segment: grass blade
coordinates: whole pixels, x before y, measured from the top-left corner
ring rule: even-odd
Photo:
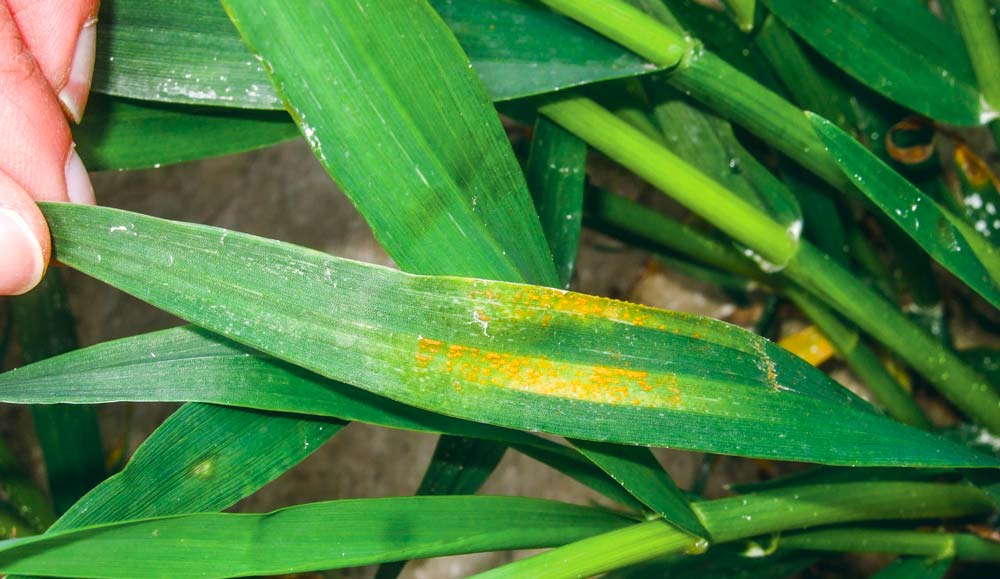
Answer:
[[[205,579],[295,573],[364,565],[384,561],[498,550],[555,546],[627,525],[629,520],[603,510],[524,497],[410,497],[332,501],[302,505],[264,514],[195,514],[122,522],[0,543],[0,573],[24,573],[55,577],[162,579],[181,577]]]
[[[540,220],[560,278],[560,287],[568,288],[574,272],[581,230],[587,147],[584,142],[540,115],[536,121],[529,159],[525,172],[529,187],[533,194]]]
[[[136,452],[123,470],[95,488],[54,524],[50,532],[123,520],[138,519],[189,512],[205,512],[225,509],[279,476],[309,455],[346,425],[343,421],[321,417],[308,418],[204,404],[187,404],[172,414]],[[283,441],[295,441],[294,445],[282,445]],[[280,444],[283,452],[272,452]]]
[[[127,170],[153,167],[247,151],[268,146],[298,137],[300,133],[286,113],[266,111],[262,112],[164,104],[111,97],[95,93],[89,98],[86,116],[81,124],[72,128],[77,149],[90,170]]]
[[[398,403],[296,368],[198,328],[182,327],[101,344],[33,364],[0,376],[0,401],[19,403],[34,401],[41,403],[72,402],[106,403],[116,401],[186,401],[237,406],[254,410],[267,410],[361,422],[384,427],[481,439],[506,443],[629,507],[637,507],[635,501],[608,477],[570,448],[526,433],[441,416]],[[308,454],[301,453],[323,441],[299,442],[314,435],[288,436],[285,428],[278,425],[274,428],[296,444],[286,444],[292,465]],[[157,439],[171,436],[165,432],[146,442],[171,453],[180,464],[189,464],[195,459],[184,455],[178,440],[165,447]],[[219,428],[204,435],[219,439],[227,424],[237,422],[236,409],[231,409],[229,414],[218,419]],[[266,440],[251,444],[245,453],[257,452],[258,445],[272,449],[282,445],[265,432]],[[213,410],[191,408],[172,418],[190,426],[194,419],[181,419],[184,414],[218,413]],[[263,419],[259,412],[249,412],[246,417],[255,424]],[[224,448],[233,449],[243,435],[235,436]],[[266,383],[268,392],[261,397],[258,385]],[[321,433],[328,426],[322,421],[317,426]],[[160,470],[170,461],[166,458],[155,469]],[[142,471],[152,465],[130,467]],[[241,458],[221,459],[237,463]],[[191,404],[213,409],[207,404]]]
[[[507,448],[503,445],[483,445],[480,440],[470,438],[442,435],[439,440],[423,478],[416,492],[417,496],[474,495],[493,472],[503,457]],[[375,574],[375,579],[396,579],[403,569],[407,561],[399,561],[381,565]]]
[[[469,275],[556,285],[556,275],[525,183],[494,109],[455,39],[433,11],[424,3],[397,2],[390,7],[367,10],[364,3],[322,2],[290,6],[285,3],[226,0],[225,5],[242,33],[262,58],[291,113],[331,176],[359,208],[381,243],[402,269],[429,274]],[[318,98],[314,87],[324,87],[323,98]],[[455,248],[445,259],[442,248]],[[328,56],[320,61],[313,57],[317,52]],[[432,75],[422,71],[433,63]]]
[[[797,0],[764,0],[765,4],[791,29],[820,53],[858,80],[883,95],[917,112],[947,123],[971,126],[984,122],[983,102],[967,56],[962,49],[961,39],[956,32],[924,8],[906,0],[882,0],[874,3],[863,0],[846,0],[803,3]]]
[[[600,444],[580,440],[572,442],[589,460],[605,469],[611,477],[620,477],[619,482],[635,496],[670,523],[690,534],[708,540],[708,533],[702,523],[691,509],[687,497],[663,468],[648,448],[631,446],[615,446]]]
[[[844,172],[871,201],[916,242],[936,261],[964,282],[995,307],[1000,308],[1000,256],[997,249],[963,221],[925,195],[851,137],[822,117],[810,115],[813,124]]]
[[[54,235],[57,259],[175,314],[255,348],[317,372],[431,411],[518,429],[539,430],[578,438],[840,464],[993,465],[993,460],[883,418],[801,360],[757,336],[720,322],[556,290],[479,280],[415,276],[212,227],[175,223],[111,209],[46,203],[44,208]],[[796,418],[805,412],[815,419],[807,426]],[[491,366],[500,373],[489,378],[480,370]],[[663,351],[677,353],[664,360]]]
[[[873,579],[941,579],[947,574],[953,563],[952,557],[939,558],[935,557],[925,559],[910,557],[901,557],[880,571]]]
[[[142,100],[256,109],[284,109],[284,104],[268,80],[263,65],[248,51],[219,3],[196,0],[118,0],[101,6],[93,87],[96,92]],[[646,74],[658,68],[603,37],[528,3],[499,0],[478,0],[473,3],[436,0],[431,3],[456,36],[494,100],[508,100],[604,80]]]

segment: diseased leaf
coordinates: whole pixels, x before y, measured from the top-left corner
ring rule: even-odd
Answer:
[[[712,320],[540,287],[459,278],[414,276],[256,237],[205,226],[176,223],[112,209],[58,204],[43,204],[54,237],[56,259],[206,328],[324,375],[424,409],[476,421],[591,440],[684,448],[704,451],[836,464],[990,466],[994,460],[881,417],[819,372],[777,346],[738,328]]]
[[[924,194],[848,135],[831,123],[821,117],[807,113],[817,131],[843,171],[866,196],[936,261],[964,282],[995,307],[1000,306],[1000,250],[974,231],[970,226]]]
[[[940,121],[960,125],[978,125],[988,120],[971,66],[959,35],[927,9],[908,0],[823,0],[811,2],[796,0],[764,0],[765,4],[790,28],[815,49],[849,74],[877,92],[915,111]]]
[[[458,497],[406,497],[334,501],[302,505],[264,514],[193,514],[121,522],[17,540],[0,542],[0,573],[22,573],[55,577],[163,579],[182,577],[204,579],[283,574],[357,566],[386,561],[508,549],[552,547],[629,525],[629,519],[598,509],[531,498],[462,496]]]
[[[101,5],[93,89],[100,93],[145,100],[255,109],[284,109],[283,103],[266,76],[264,65],[249,52],[219,3],[198,0],[117,0]],[[515,0],[478,0],[474,2],[435,0],[431,3],[457,37],[493,100],[508,100],[609,79],[646,74],[657,68],[609,40],[539,7]]]

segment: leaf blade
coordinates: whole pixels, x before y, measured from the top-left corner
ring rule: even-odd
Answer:
[[[579,438],[841,464],[994,464],[993,460],[880,417],[866,405],[787,352],[751,334],[722,323],[557,290],[458,278],[413,276],[276,242],[205,226],[175,223],[107,208],[49,204],[43,206],[54,235],[57,259],[215,332],[317,372],[432,411],[524,430],[539,430]],[[824,434],[791,418],[803,411],[819,419],[829,412],[837,431]],[[509,379],[462,375],[492,364],[514,372]],[[684,352],[696,347],[700,355],[661,360],[664,349]],[[631,344],[627,350],[601,348],[601,342]],[[576,329],[582,312],[591,312],[583,333]],[[213,287],[227,294],[225,302],[212,297]],[[623,366],[646,375],[614,371]],[[449,364],[449,351],[462,360]],[[599,388],[585,386],[592,375]],[[746,440],[746,432],[756,432],[757,440]],[[145,282],[156,271],[157,283]]]
[[[314,571],[405,559],[517,548],[535,548],[559,545],[630,524],[629,519],[598,509],[529,498],[464,496],[460,497],[409,497],[346,500],[300,505],[265,514],[194,514],[121,522],[0,543],[0,572],[53,576],[115,579],[126,576],[143,578],[192,577],[204,579]]]
[[[955,275],[995,307],[1000,307],[1000,252],[970,227],[924,194],[844,132],[820,116],[807,113],[812,123],[842,170],[866,196],[936,261]]]
[[[806,4],[792,0],[765,0],[765,4],[805,41],[852,76],[876,91],[922,114],[948,123],[971,126],[981,124],[983,113],[982,100],[960,37],[923,7],[916,7],[903,0],[885,0],[875,3],[856,0],[825,1]],[[829,34],[830,30],[843,31],[843,34]]]

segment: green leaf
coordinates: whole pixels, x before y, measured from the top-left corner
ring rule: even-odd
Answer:
[[[533,193],[540,220],[560,278],[561,287],[568,288],[572,279],[578,250],[581,229],[587,148],[584,142],[540,115],[536,121],[529,159],[525,172],[529,187]]]
[[[93,89],[102,93],[145,100],[256,109],[281,109],[285,107],[265,74],[264,65],[251,55],[219,3],[199,0],[116,0],[101,6]],[[431,2],[456,36],[494,100],[508,100],[599,81],[648,73],[658,68],[605,38],[543,9],[514,0],[478,0],[474,3],[437,0]]]
[[[644,447],[603,445],[587,441],[580,440],[572,442],[588,459],[605,469],[611,477],[620,477],[619,482],[630,492],[655,512],[664,517],[666,521],[697,537],[708,539],[708,532],[690,507],[687,497],[665,471],[650,450]]]
[[[205,579],[293,573],[357,566],[395,560],[510,549],[552,547],[628,525],[630,520],[603,510],[530,498],[465,496],[461,497],[409,497],[334,501],[297,506],[265,514],[192,514],[122,522],[0,543],[0,573],[21,573],[57,577],[163,579],[181,577]]]
[[[936,261],[964,282],[995,307],[1000,307],[1000,251],[959,218],[954,216],[920,191],[842,130],[821,117],[807,113],[817,131],[843,171],[868,198],[917,243]]]
[[[423,3],[399,3],[392,7],[367,10],[364,3],[325,2],[289,5],[283,2],[226,1],[225,5],[242,33],[258,52],[290,111],[320,160],[370,224],[379,241],[402,268],[428,274],[475,275],[556,285],[555,273],[525,183],[496,114],[457,42],[430,7]],[[437,67],[431,75],[422,70],[431,63]],[[455,247],[444,260],[441,248]],[[317,52],[329,56],[316,60]]]
[[[837,464],[991,466],[994,460],[883,418],[819,372],[777,346],[743,330],[716,321],[547,288],[460,278],[414,276],[281,243],[206,226],[177,223],[112,209],[44,203],[58,260],[205,328],[318,373],[418,407],[470,420],[585,439]]]
[[[287,114],[281,112],[240,110],[165,104],[132,100],[93,93],[88,103],[87,113],[82,123],[72,129],[77,148],[87,167],[92,171],[146,168],[246,151],[268,146],[298,137],[300,133]]]
[[[413,408],[338,382],[333,382],[196,327],[181,327],[101,344],[45,360],[0,376],[0,401],[20,403],[32,400],[44,404],[68,401],[102,403],[118,401],[189,401],[237,406],[250,409],[278,411],[362,422],[386,427],[504,442],[628,506],[637,504],[616,483],[570,448],[530,434],[455,419]],[[291,436],[287,450],[292,457],[317,444],[313,440],[302,449],[301,436]],[[230,415],[219,419],[218,429],[226,429],[227,419],[237,422],[235,409]],[[187,464],[194,460],[173,449],[178,464]],[[269,437],[259,444],[272,449],[278,444]],[[260,422],[260,413],[252,412],[247,415],[252,422]],[[251,442],[247,452],[257,452],[258,443]],[[260,383],[268,386],[264,396],[258,392]],[[195,414],[212,411],[191,409],[184,412]],[[217,430],[203,436],[219,437]],[[13,384],[31,384],[27,390]],[[320,423],[319,431],[326,429],[325,423]],[[129,468],[143,470],[138,465]]]
[[[653,113],[666,139],[666,147],[681,158],[714,180],[767,214],[786,227],[800,229],[802,216],[798,203],[790,191],[749,153],[738,141],[728,121],[704,111],[683,98],[680,94],[666,87],[654,86],[657,102]]]
[[[139,519],[189,512],[218,511],[229,507],[273,480],[308,456],[346,425],[343,421],[322,417],[303,417],[205,404],[186,404],[175,412],[140,446],[124,469],[95,488],[56,522],[50,532],[122,520]]]
[[[927,9],[907,0],[881,0],[877,2],[850,0],[803,2],[796,0],[764,0],[765,4],[790,28],[815,49],[850,75],[879,93],[915,111],[940,121],[960,125],[978,125],[984,123],[986,110],[960,36]]]
[[[495,469],[505,454],[508,447],[472,438],[442,435],[439,439],[424,476],[415,494],[421,496],[462,495],[473,495],[478,491]],[[403,569],[407,561],[399,561],[381,565],[377,571],[375,579],[396,579]]]
[[[873,579],[942,579],[947,573],[953,563],[953,559],[949,557],[939,559],[935,558],[901,557],[881,570]]]

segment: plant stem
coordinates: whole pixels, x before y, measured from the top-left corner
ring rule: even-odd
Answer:
[[[708,546],[706,541],[697,539],[680,531],[661,520],[657,519],[634,525],[578,541],[533,557],[528,558],[475,575],[473,579],[491,579],[531,577],[535,579],[562,579],[589,577],[649,560],[662,555],[682,552]]]
[[[829,551],[873,552],[925,556],[938,558],[951,557],[968,561],[1000,561],[1000,544],[982,539],[973,535],[965,534],[860,528],[841,528],[835,529],[803,532],[781,537],[778,544],[779,548],[787,548]]]
[[[601,223],[629,232],[705,264],[752,279],[763,280],[766,276],[752,261],[740,254],[728,243],[714,239],[693,228],[628,199],[605,191],[595,190],[588,193],[585,204],[587,215]]]
[[[863,343],[857,332],[843,324],[837,316],[810,295],[794,287],[786,287],[786,294],[813,322],[834,346],[838,353],[878,399],[889,415],[900,421],[922,429],[930,429],[932,425],[916,403],[889,373],[874,352]]]
[[[952,4],[957,23],[966,45],[979,86],[988,105],[994,110],[1000,110],[1000,39],[986,0],[955,0]]]
[[[661,67],[672,67],[677,65],[690,50],[690,40],[649,17],[642,11],[624,2],[601,0],[539,0],[552,9],[589,27],[626,47]]]
[[[828,256],[804,241],[783,273],[842,314],[892,350],[937,387],[939,391],[964,412],[978,420],[992,432],[1000,432],[1000,397],[990,386],[987,380],[965,364],[952,352],[906,317],[880,294],[858,282],[854,276]]]
[[[733,194],[713,180],[693,168],[654,140],[591,100],[583,97],[570,97],[542,106],[540,112],[628,168],[696,213],[706,217],[717,227],[741,243],[756,250],[763,259],[775,264],[786,264],[794,253],[796,243],[788,231],[754,206]]]
[[[993,503],[983,492],[971,485],[903,482],[864,482],[790,487],[722,499],[692,503],[692,508],[699,514],[715,543],[723,543],[788,530],[828,524],[885,519],[917,519],[962,517],[993,512]],[[654,520],[586,539],[474,576],[478,579],[492,579],[512,577],[540,577],[556,579],[585,577],[687,550],[701,551],[709,546],[660,520]],[[1000,549],[987,551],[967,548],[966,552],[974,556],[1000,560]]]
[[[688,43],[686,58],[681,58],[667,80],[671,85],[708,106],[722,116],[742,126],[818,175],[831,184],[843,190],[852,190],[852,186],[825,148],[809,122],[798,108],[702,47],[699,42]],[[642,27],[646,34],[678,38],[679,34],[653,18],[619,0],[590,1],[577,3],[572,0],[543,0],[550,6],[569,4],[577,4],[574,10],[555,8],[560,12],[597,31],[648,59],[657,62],[656,53],[649,47],[628,40],[633,31],[625,26],[626,22],[606,16],[628,8],[632,17],[628,25]]]

